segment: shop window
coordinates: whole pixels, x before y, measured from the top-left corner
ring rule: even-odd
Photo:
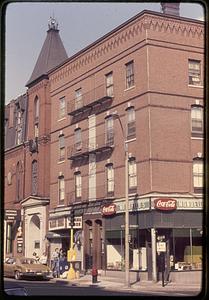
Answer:
[[[105,135],[106,145],[112,146],[114,143],[114,135],[113,122],[113,118],[112,116],[108,116],[107,118],[106,116],[105,123]]]
[[[193,229],[194,228],[189,228],[185,229],[181,228],[182,229],[173,229],[170,241],[170,264],[171,270],[180,271],[185,270],[202,269],[202,230],[197,228]]]
[[[198,86],[201,85],[201,65],[199,60],[195,60],[189,59],[188,63],[189,71],[189,84],[192,85]]]
[[[202,193],[203,189],[203,159],[199,158],[194,158],[193,161],[193,178],[194,192],[197,193]]]
[[[12,252],[12,223],[6,223],[6,254],[11,254]]]
[[[192,136],[197,137],[202,137],[203,135],[203,107],[198,105],[193,105],[191,109],[191,122]]]
[[[64,177],[63,175],[59,177],[58,180],[58,185],[59,201],[59,205],[60,205],[64,204],[65,194],[65,184]]]
[[[134,63],[135,62],[131,61],[125,65],[126,67],[126,89],[130,88],[130,87],[134,86]]]
[[[106,92],[107,96],[113,97],[113,72],[111,72],[107,74],[106,77]]]
[[[65,117],[66,111],[66,101],[65,97],[63,97],[59,99],[59,117],[60,119]]]
[[[65,158],[65,139],[64,135],[60,135],[59,138],[59,161],[63,161]]]
[[[127,140],[131,139],[136,137],[136,132],[135,115],[135,110],[133,106],[126,109],[127,119]]]

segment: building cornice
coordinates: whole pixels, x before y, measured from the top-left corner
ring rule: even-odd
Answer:
[[[136,37],[143,39],[142,33],[148,30],[180,35],[180,36],[196,38],[203,40],[204,34],[204,22],[194,20],[156,13],[151,13],[144,11],[143,13],[136,16],[109,33],[71,57],[62,64],[49,72],[50,84],[55,84],[74,73],[83,67],[94,63],[98,60],[110,53],[113,52],[122,46],[128,41],[137,39]]]

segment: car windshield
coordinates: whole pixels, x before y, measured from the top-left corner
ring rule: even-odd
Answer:
[[[21,264],[36,264],[37,263],[34,259],[30,258],[23,258],[21,259],[20,260]]]

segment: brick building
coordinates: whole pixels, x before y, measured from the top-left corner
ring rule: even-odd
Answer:
[[[49,254],[57,247],[68,250],[70,241],[70,224],[69,219],[72,212],[75,216],[74,236],[77,258],[83,270],[91,269],[93,265],[102,270],[121,271],[124,267],[125,156],[124,145],[129,149],[128,170],[130,229],[130,268],[132,276],[139,273],[140,278],[156,279],[158,274],[158,264],[159,240],[166,245],[165,259],[166,273],[170,273],[174,281],[178,279],[183,261],[188,273],[187,280],[200,280],[202,264],[203,155],[203,118],[204,96],[203,90],[204,74],[204,22],[180,17],[178,5],[164,5],[162,13],[143,11],[68,59],[64,56],[52,66],[42,69],[45,60],[38,59],[36,67],[28,84],[28,117],[27,121],[28,135],[28,143],[36,137],[36,123],[34,119],[34,100],[40,99],[40,127],[38,139],[38,152],[26,154],[26,181],[31,178],[33,161],[38,161],[38,173],[35,177],[38,181],[39,191],[34,195],[31,191],[32,184],[26,184],[24,197],[21,202],[24,218],[25,254],[30,255],[34,244],[41,251],[46,246]],[[37,236],[32,242],[27,235],[30,229],[29,224],[36,228]],[[57,31],[51,28],[53,34]],[[197,272],[190,272],[191,268]]]

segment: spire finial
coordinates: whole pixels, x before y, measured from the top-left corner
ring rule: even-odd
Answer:
[[[58,28],[58,23],[54,17],[54,13],[53,12],[53,17],[50,16],[50,20],[49,18],[48,25],[49,29],[53,29],[57,30]]]

